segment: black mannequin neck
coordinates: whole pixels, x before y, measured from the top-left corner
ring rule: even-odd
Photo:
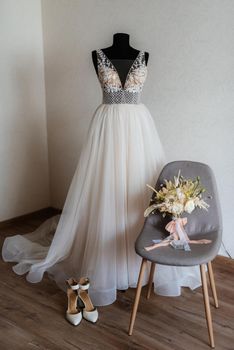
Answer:
[[[129,43],[130,39],[130,37],[128,34],[120,33],[116,33],[113,37],[113,45],[105,50],[108,50],[110,54],[113,53],[113,54],[115,53],[118,55],[122,54],[126,55],[129,60],[129,54],[132,54],[132,51],[138,51],[131,47]]]
[[[130,38],[129,34],[121,33],[115,33],[113,37],[113,43],[110,47],[103,49],[104,53],[111,59],[123,59],[134,60],[139,52],[139,50],[137,50],[131,47],[129,42]]]

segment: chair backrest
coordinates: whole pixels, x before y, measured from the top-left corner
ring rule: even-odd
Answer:
[[[202,184],[207,190],[204,194],[204,198],[209,205],[208,211],[201,209],[197,208],[190,214],[185,213],[183,216],[188,218],[188,222],[186,226],[186,230],[189,234],[189,236],[196,234],[208,232],[218,230],[222,233],[222,220],[220,207],[216,184],[215,178],[213,172],[209,166],[205,164],[199,162],[187,161],[173,161],[175,162],[168,163],[163,169],[160,174],[156,184],[156,188],[158,189],[165,179],[169,180],[173,180],[174,176],[178,175],[179,170],[181,171],[181,175],[187,178],[193,179],[197,176],[199,176]],[[211,199],[205,199],[207,195],[211,195]],[[166,221],[169,221],[168,217]],[[165,223],[165,218],[163,221]]]

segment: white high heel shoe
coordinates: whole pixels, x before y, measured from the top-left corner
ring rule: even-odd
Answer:
[[[79,281],[79,289],[78,293],[79,299],[79,304],[82,309],[83,317],[85,319],[90,322],[95,323],[97,322],[98,318],[98,311],[96,307],[94,307],[88,293],[88,288],[89,290],[90,283],[88,278],[82,277]]]
[[[82,315],[81,311],[77,307],[78,293],[79,285],[75,279],[71,278],[66,281],[66,282],[68,285],[67,291],[68,303],[68,307],[66,313],[66,318],[71,324],[76,326],[79,325],[82,319]]]

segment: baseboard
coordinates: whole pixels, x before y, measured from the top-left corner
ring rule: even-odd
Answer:
[[[0,222],[0,229],[4,228],[7,226],[9,226],[17,222],[33,219],[34,219],[38,216],[39,218],[44,217],[49,217],[61,213],[61,210],[53,207],[48,207],[46,208],[40,209],[40,210],[32,212],[19,216],[6,220]]]

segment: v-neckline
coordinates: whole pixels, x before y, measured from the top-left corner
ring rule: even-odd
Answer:
[[[120,81],[121,89],[124,90],[126,85],[126,84],[128,80],[128,78],[133,67],[135,63],[140,55],[142,51],[140,50],[137,55],[130,67],[127,74],[124,84],[122,84],[122,82],[120,78],[120,76],[118,72],[118,71],[115,66],[112,62],[107,56],[102,49],[99,49],[106,58],[110,63],[115,71],[118,77],[119,83]]]

